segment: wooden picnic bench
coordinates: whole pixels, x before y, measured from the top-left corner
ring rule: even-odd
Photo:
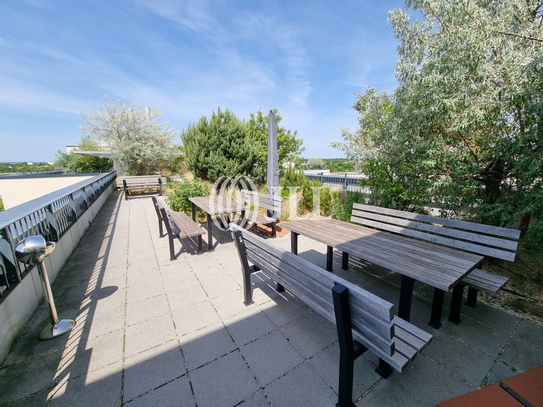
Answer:
[[[191,238],[197,237],[198,252],[202,251],[202,236],[205,232],[198,223],[194,222],[189,216],[182,212],[177,212],[170,210],[162,200],[154,196],[152,198],[158,219],[159,229],[159,236],[162,237],[164,236],[162,224],[165,225],[169,241],[170,259],[175,260],[176,258],[174,244],[174,239]]]
[[[155,191],[160,195],[162,194],[162,187],[165,182],[164,178],[158,175],[151,175],[147,176],[127,176],[122,180],[125,197],[126,201],[130,195],[131,191],[144,191],[148,190]]]
[[[354,361],[368,349],[380,358],[378,371],[384,378],[392,373],[391,367],[400,372],[432,339],[431,335],[398,317],[393,316],[392,304],[333,274],[281,248],[270,245],[262,238],[243,229],[232,223],[230,227],[236,245],[242,266],[243,278],[244,304],[248,305],[252,303],[251,274],[260,271],[278,284],[278,291],[287,290],[330,321],[336,324],[340,351],[339,393],[338,406],[354,406],[352,399]]]
[[[355,203],[353,207],[351,221],[369,227],[438,244],[444,246],[502,260],[514,261],[520,235],[519,230],[480,224],[472,222],[455,220]],[[459,281],[454,287],[449,319],[452,323],[459,323],[462,297],[465,285],[469,287],[466,305],[475,307],[478,290],[494,296],[506,283],[509,278],[475,268]],[[436,287],[434,297],[442,297],[445,293]]]
[[[272,237],[276,237],[276,223],[280,216],[282,208],[282,197],[280,196],[271,195],[248,190],[241,190],[241,197],[246,208],[245,212],[245,216],[248,226],[253,226],[253,232],[257,234],[257,225],[271,225],[272,231]],[[259,208],[263,208],[267,210],[267,215],[262,214],[259,212]]]

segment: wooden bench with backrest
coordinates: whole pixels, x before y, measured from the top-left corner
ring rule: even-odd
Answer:
[[[164,236],[162,223],[165,225],[169,241],[170,259],[175,260],[176,258],[174,244],[174,239],[191,238],[197,237],[198,252],[202,251],[202,236],[205,232],[198,223],[194,222],[189,216],[182,212],[177,212],[170,210],[162,200],[154,196],[152,198],[155,210],[158,218],[159,230],[159,236],[162,237]]]
[[[151,175],[147,176],[127,176],[122,179],[124,192],[125,194],[125,199],[128,200],[128,197],[134,195],[130,195],[131,191],[144,191],[148,190],[155,191],[160,195],[162,194],[162,188],[165,183],[165,178],[158,175]]]
[[[331,322],[336,324],[340,350],[339,394],[338,406],[353,406],[352,397],[354,360],[368,349],[380,358],[378,372],[385,377],[391,373],[391,367],[400,372],[429,342],[433,338],[430,334],[393,315],[393,305],[353,284],[281,248],[270,245],[264,239],[231,223],[230,228],[236,245],[242,266],[243,279],[244,303],[249,306],[252,302],[251,274],[260,271],[278,284],[278,291],[285,289]]]
[[[280,216],[282,207],[282,197],[246,190],[241,190],[241,197],[245,207],[245,218],[247,221],[249,226],[253,226],[253,232],[257,234],[257,225],[271,225],[272,231],[272,237],[276,237],[276,223]],[[267,210],[267,215],[259,213],[259,208],[263,208]]]
[[[510,261],[514,261],[520,235],[518,230],[444,218],[385,208],[355,203],[353,207],[351,221],[365,226],[435,243],[441,245],[478,254],[488,257]],[[455,323],[460,322],[460,309],[464,285],[469,287],[467,302],[468,306],[475,307],[478,290],[494,296],[507,282],[509,278],[478,269],[474,269],[457,284],[454,288],[449,320]],[[436,287],[434,297],[436,303],[436,296],[442,298],[443,292]],[[441,313],[441,309],[432,311]]]

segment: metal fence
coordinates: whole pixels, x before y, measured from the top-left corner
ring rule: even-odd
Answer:
[[[92,205],[97,199],[112,183],[118,175],[114,171],[89,181],[84,181],[73,186],[65,188],[9,210],[0,213],[0,301],[35,267],[17,261],[14,252],[16,245],[23,239],[32,235],[41,235],[48,241],[58,242],[62,237]]]
[[[364,174],[352,173],[322,173],[317,174],[306,174],[306,178],[313,180],[318,180],[324,186],[330,187],[332,189],[341,189],[345,191],[361,192],[366,193],[370,192],[369,188],[361,185],[358,181],[364,178]]]

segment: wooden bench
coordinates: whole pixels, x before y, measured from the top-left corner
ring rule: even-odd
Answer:
[[[248,305],[252,303],[251,273],[260,271],[278,283],[278,291],[285,289],[336,325],[338,333],[340,352],[339,394],[338,406],[353,406],[352,397],[354,360],[368,349],[380,358],[378,372],[386,378],[391,372],[391,367],[400,372],[429,342],[433,338],[430,334],[393,315],[393,305],[353,284],[281,248],[272,246],[260,237],[245,230],[232,223],[230,227],[236,245],[242,266],[243,278],[244,304]]]
[[[441,245],[507,261],[514,261],[520,235],[520,231],[506,228],[486,225],[470,222],[455,220],[355,203],[353,207],[351,221],[365,226],[435,243]],[[508,278],[484,271],[480,269],[474,269],[454,287],[449,320],[455,323],[459,322],[462,297],[465,285],[469,287],[467,305],[475,308],[478,291],[482,291],[494,296],[507,282]],[[443,291],[436,289],[434,299],[443,295]],[[432,310],[438,312],[441,316],[441,310]]]
[[[198,251],[199,253],[202,249],[202,236],[205,232],[198,223],[194,222],[189,216],[182,212],[177,212],[169,210],[163,201],[153,196],[152,198],[155,210],[158,218],[159,230],[159,236],[162,237],[164,236],[162,224],[164,223],[167,233],[169,239],[170,259],[175,260],[176,258],[174,246],[174,239],[190,238],[197,237]]]
[[[241,197],[246,208],[245,215],[248,225],[253,227],[253,232],[257,234],[257,225],[271,225],[272,231],[272,237],[276,237],[276,223],[280,216],[282,207],[282,197],[246,190],[241,190]],[[259,208],[263,208],[267,210],[267,216],[259,213]]]
[[[162,187],[165,182],[162,176],[156,175],[158,176],[130,176],[126,177],[122,180],[125,197],[127,201],[131,191],[142,191],[149,190],[156,191],[160,196],[162,193]]]

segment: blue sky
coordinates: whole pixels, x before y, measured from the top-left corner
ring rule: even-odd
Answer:
[[[356,129],[358,115],[351,107],[355,100],[353,94],[372,86],[391,92],[396,86],[394,71],[397,42],[387,21],[388,10],[404,6],[402,1],[271,1],[93,0],[5,0],[0,3],[0,161],[53,161],[57,150],[79,143],[81,119],[78,112],[90,102],[102,102],[106,93],[109,100],[131,104],[136,102],[162,109],[164,120],[171,120],[181,130],[219,107],[231,109],[239,118],[248,118],[249,112],[277,108],[283,118],[281,125],[297,132],[304,141],[306,157],[342,157],[342,153],[327,146],[333,140],[340,139],[342,125]],[[174,141],[180,143],[178,134]]]

